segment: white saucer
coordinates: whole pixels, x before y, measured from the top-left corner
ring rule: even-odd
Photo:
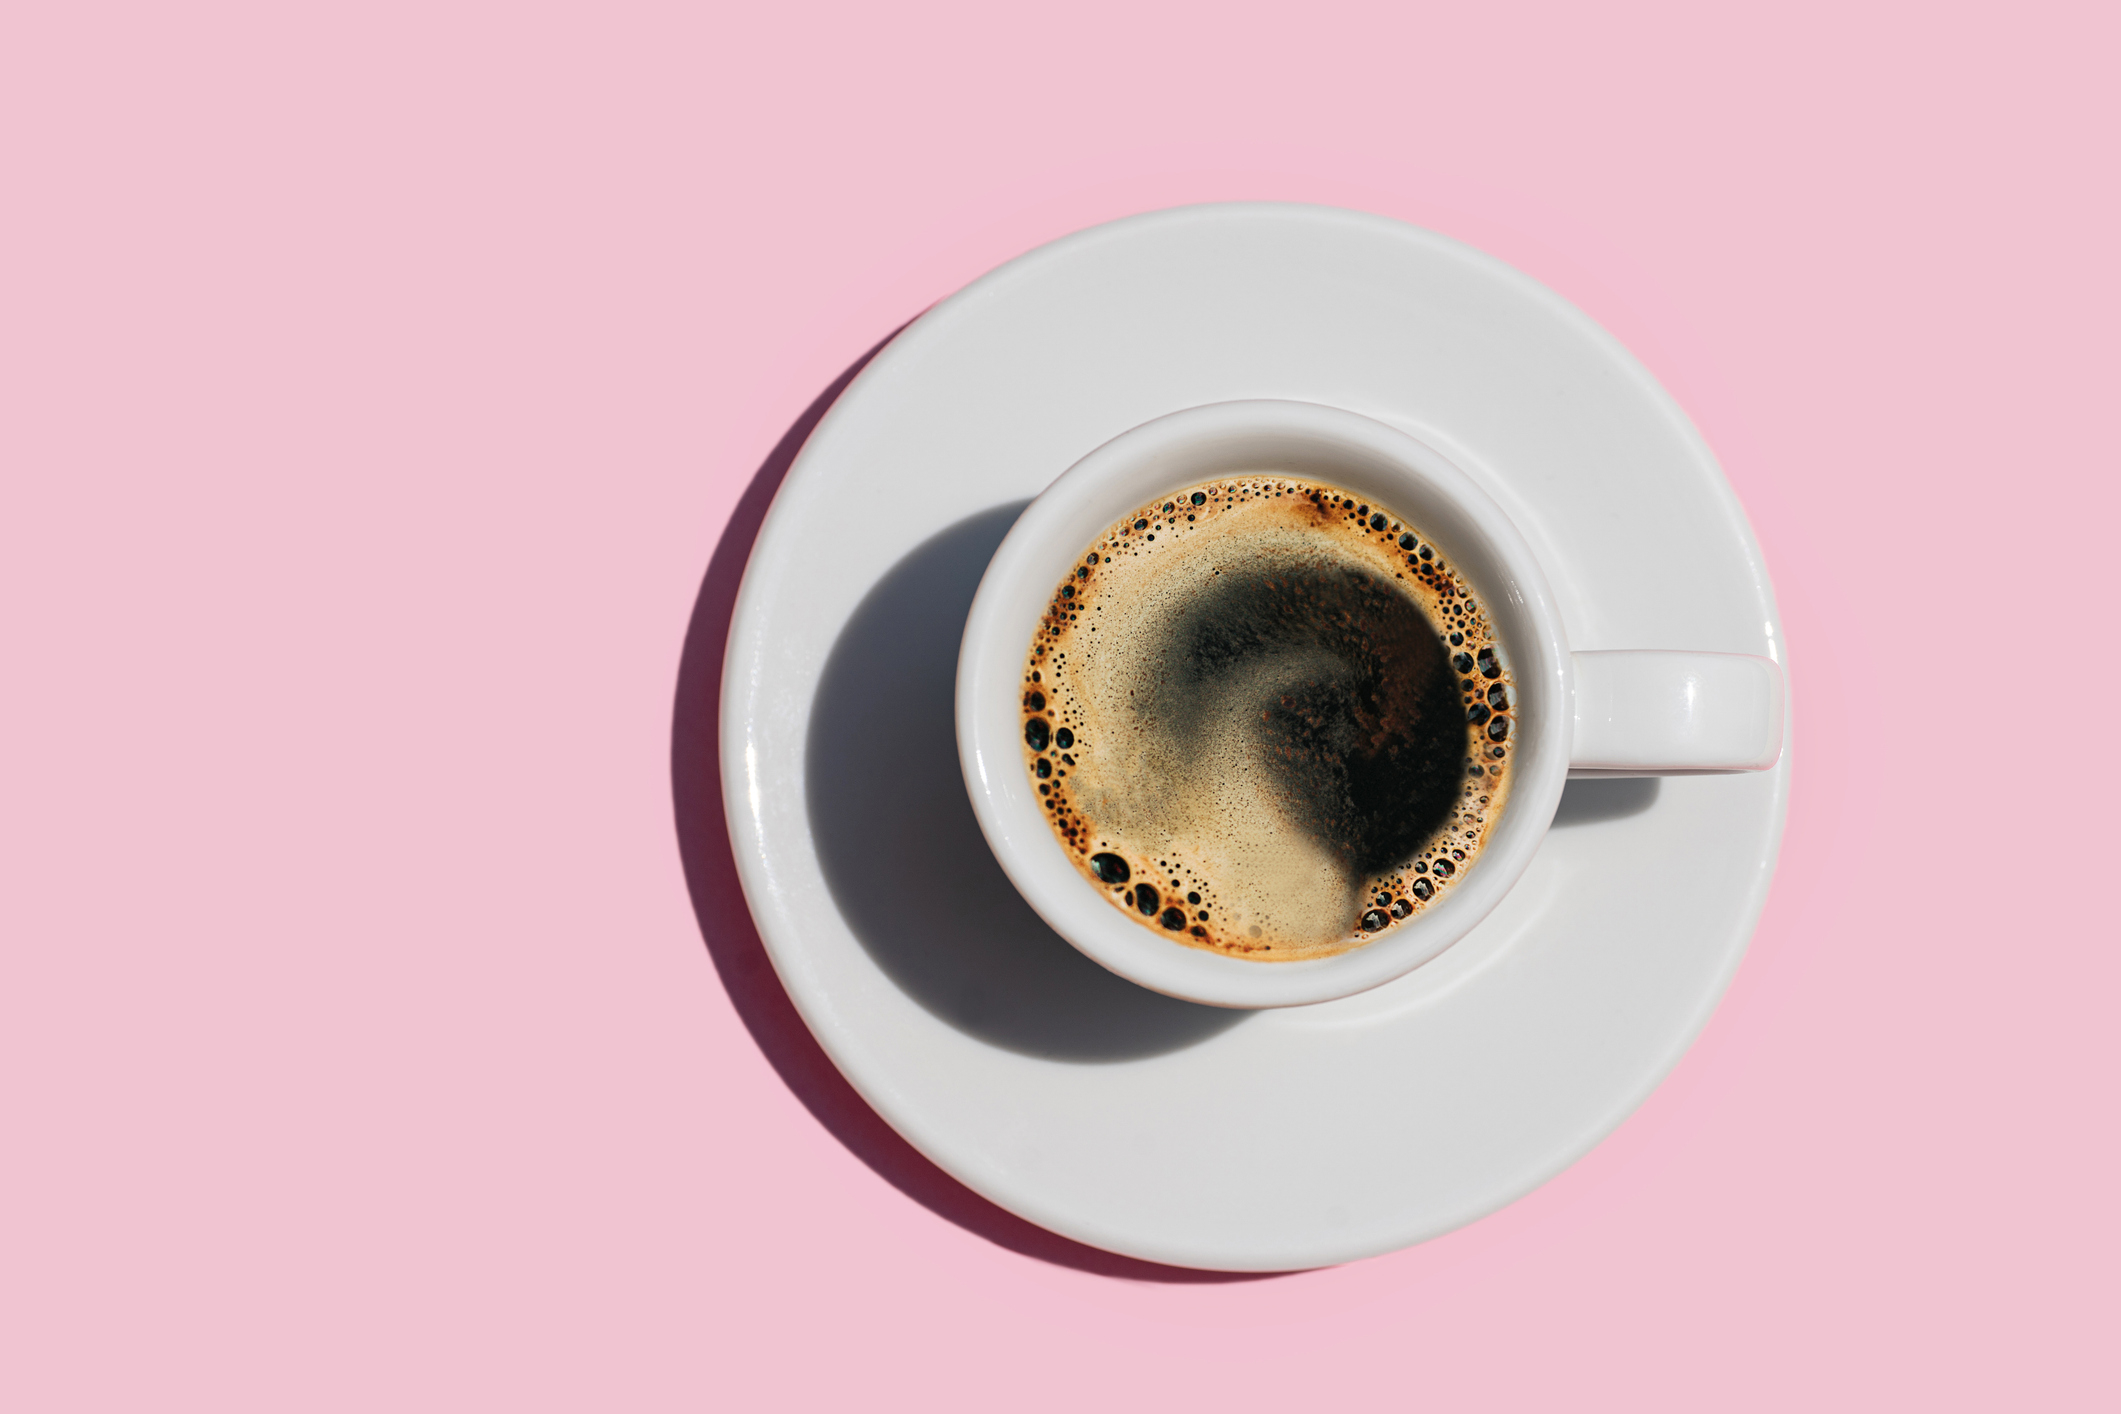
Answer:
[[[1323,208],[1244,204],[1184,209],[1116,222],[1037,249],[921,316],[875,358],[826,415],[788,475],[758,536],[733,618],[722,697],[723,769],[734,849],[752,912],[784,984],[827,1052],[881,1116],[937,1164],[994,1202],[1063,1235],[1135,1258],[1220,1270],[1278,1270],[1344,1262],[1417,1242],[1483,1216],[1556,1174],[1620,1122],[1677,1061],[1732,976],[1764,901],[1781,834],[1790,761],[1763,775],[1575,782],[1533,867],[1497,913],[1443,957],[1390,986],[1348,1000],[1274,1013],[1225,1013],[1160,998],[1103,972],[1045,928],[988,855],[965,798],[952,736],[952,677],[963,618],[988,556],[1021,505],[1089,449],[1152,416],[1239,397],[1333,403],[1397,425],[1440,447],[1502,502],[1544,560],[1574,647],[1695,649],[1781,656],[1773,593],[1743,514],[1702,439],[1645,370],[1580,312],[1516,272],[1442,237],[1379,218]]]

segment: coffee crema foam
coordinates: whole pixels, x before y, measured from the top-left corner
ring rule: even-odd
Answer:
[[[1426,537],[1383,508],[1325,483],[1261,473],[1203,483],[1169,495],[1112,524],[1055,590],[1029,650],[1022,686],[1025,757],[1050,822],[1079,869],[1117,908],[1183,944],[1265,962],[1330,956],[1360,946],[1438,902],[1466,876],[1507,801],[1515,695],[1488,613]]]

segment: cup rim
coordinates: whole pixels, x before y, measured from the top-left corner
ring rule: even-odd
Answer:
[[[1442,953],[1493,911],[1527,868],[1551,820],[1566,779],[1573,722],[1571,661],[1558,610],[1536,556],[1499,505],[1443,454],[1407,433],[1355,412],[1314,403],[1258,398],[1203,405],[1160,416],[1120,434],[1081,458],[1029,504],[993,555],[973,601],[958,655],[955,712],[960,761],[976,819],[999,863],[1021,895],[1061,937],[1110,971],[1165,995],[1216,1006],[1248,1009],[1306,1005],[1356,994],[1398,978]],[[1516,681],[1518,724],[1510,799],[1472,868],[1441,903],[1371,942],[1332,957],[1282,962],[1236,958],[1174,943],[1125,916],[1082,877],[1051,828],[1021,762],[1019,690],[1024,658],[1049,597],[1079,553],[1125,511],[1166,492],[1224,475],[1276,469],[1327,479],[1407,512],[1419,503],[1429,514],[1409,517],[1472,582],[1497,621],[1499,645]]]

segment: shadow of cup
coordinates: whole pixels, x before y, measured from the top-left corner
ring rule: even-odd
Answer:
[[[1055,933],[1021,898],[991,853],[971,808],[959,763],[952,710],[958,650],[970,604],[988,562],[1025,503],[1012,503],[962,520],[915,548],[876,584],[844,627],[828,658],[812,709],[807,751],[808,807],[821,864],[837,905],[857,938],[894,982],[940,1020],[989,1043],[1049,1059],[1088,1063],[1128,1060],[1184,1048],[1241,1023],[1249,1014],[1165,998],[1104,970]]]

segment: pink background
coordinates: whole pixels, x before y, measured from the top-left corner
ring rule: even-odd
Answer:
[[[0,25],[0,851],[0,1405],[18,1409],[1336,1408],[2112,1408],[2116,1173],[2114,648],[2117,33],[2095,6],[1145,6],[17,5]],[[1126,212],[1234,196],[1336,202],[1435,227],[1519,265],[1630,344],[1698,420],[1750,510],[1780,590],[1799,690],[1801,760],[1780,877],[1748,961],[1698,1047],[1632,1121],[1576,1168],[1501,1214],[1425,1247],[1341,1269],[1255,1281],[1190,1281],[1048,1240],[954,1188],[856,1107],[788,1020],[720,858],[695,858],[696,914],[673,826],[672,712],[688,625],[710,645],[784,437],[843,368],[922,307],[1032,244]]]

